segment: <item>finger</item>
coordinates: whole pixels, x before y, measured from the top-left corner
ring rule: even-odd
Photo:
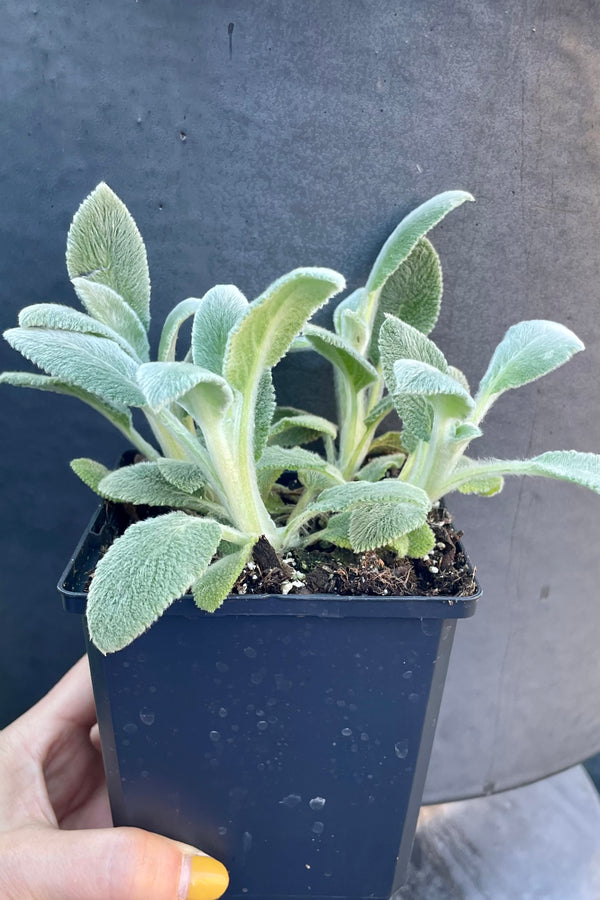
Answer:
[[[148,832],[127,828],[72,832],[62,832],[47,828],[28,828],[0,836],[0,896],[17,900],[217,900],[227,888],[229,875],[221,863],[193,849]]]
[[[99,727],[96,722],[92,727],[90,731],[89,737],[90,741],[96,750],[101,754],[101,744],[99,731]]]
[[[91,728],[96,720],[91,678],[87,657],[83,656],[61,679],[23,718],[43,718]]]

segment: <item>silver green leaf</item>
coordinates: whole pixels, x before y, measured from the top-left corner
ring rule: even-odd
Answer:
[[[100,494],[99,487],[100,481],[109,474],[110,470],[102,464],[94,460],[87,458],[76,458],[70,462],[70,467],[81,480],[96,493]]]
[[[135,380],[135,374],[138,367],[134,360],[112,341],[92,335],[56,330],[32,328],[14,328],[5,332],[4,337],[11,346],[32,362],[50,374],[69,384],[80,387],[113,404],[122,405],[143,406],[146,401]]]
[[[103,401],[102,399],[88,391],[73,385],[68,384],[57,377],[26,372],[5,372],[0,375],[0,384],[4,383],[9,385],[33,388],[75,397],[83,401],[99,412],[113,423],[117,427],[124,431],[128,431],[132,426],[132,420],[130,412],[126,406]]]
[[[157,462],[141,462],[131,465],[122,467],[106,475],[98,485],[97,491],[100,495],[116,502],[126,502],[134,504],[146,504],[154,506],[170,506],[180,508],[194,508],[194,502],[190,494],[179,489],[165,479]]]
[[[333,295],[343,289],[345,283],[343,277],[330,269],[318,268],[295,269],[276,281],[256,300],[249,307],[247,312],[230,334],[225,355],[224,373],[230,384],[245,394],[253,390],[264,370],[273,367],[285,354],[293,340],[305,324],[309,317]]]
[[[382,369],[389,390],[395,393],[394,364],[399,360],[414,360],[429,364],[444,373],[448,373],[448,364],[443,354],[433,342],[418,330],[395,316],[387,314],[381,327],[379,338],[379,346]]]
[[[333,515],[329,519],[327,525],[324,529],[311,536],[311,543],[322,540],[346,549],[352,549],[352,544],[350,538],[350,529],[351,511],[348,511]]]
[[[87,311],[91,316],[121,335],[136,352],[140,360],[145,361],[149,356],[149,345],[146,330],[138,315],[124,300],[121,296],[108,286],[92,281],[84,277],[73,278],[73,284],[76,294]]]
[[[394,408],[394,404],[391,395],[387,394],[380,401],[379,400],[365,419],[365,426],[369,427],[377,424],[385,419]]]
[[[195,298],[189,298],[182,301],[175,306],[168,315],[164,324],[161,335],[158,352],[158,361],[175,361],[176,345],[180,327],[186,320],[195,314],[200,307],[202,300]]]
[[[344,330],[344,313],[348,311],[355,313],[359,313],[360,309],[364,306],[366,299],[366,292],[363,286],[350,294],[345,298],[339,302],[334,310],[333,315],[334,326],[337,333],[341,336],[345,337]]]
[[[354,390],[358,392],[378,379],[377,370],[347,341],[342,337],[321,327],[307,324],[304,329],[304,335],[311,344],[313,349],[334,365],[352,385]]]
[[[102,653],[115,652],[126,646],[150,627],[155,620],[205,571],[216,551],[221,537],[221,528],[217,522],[176,511],[133,524],[113,544],[97,565],[88,596],[87,619],[91,639]]]
[[[511,326],[495,351],[480,384],[476,399],[477,405],[477,419],[479,420],[496,397],[504,391],[524,385],[535,380],[552,371],[567,361],[576,353],[584,349],[584,345],[574,333],[561,324],[544,320],[528,320]]]
[[[356,475],[356,478],[363,481],[376,482],[384,478],[388,471],[393,468],[401,468],[406,459],[406,454],[402,453],[380,455],[374,458],[360,469]]]
[[[157,467],[164,480],[179,490],[188,494],[192,494],[202,489],[206,483],[206,476],[202,467],[192,462],[182,461],[164,457],[156,460]]]
[[[233,285],[217,285],[206,292],[194,317],[191,342],[193,360],[195,364],[203,367],[219,375],[223,375],[223,361],[228,338],[231,331],[247,311],[249,304],[244,295]]]
[[[273,484],[284,471],[298,472],[300,478],[304,473],[321,472],[331,480],[344,481],[338,470],[317,454],[302,448],[293,448],[289,449],[277,446],[267,446],[256,466],[258,482],[263,496],[268,492]]]
[[[431,502],[424,490],[411,484],[393,479],[386,479],[377,483],[367,482],[350,482],[324,490],[316,501],[311,504],[309,508],[313,512],[340,511],[354,508],[366,503],[375,505],[379,502],[388,501],[415,505],[424,516],[430,510]]]
[[[291,447],[306,443],[310,443],[320,437],[329,437],[334,441],[337,435],[337,428],[334,423],[320,416],[293,409],[283,409],[276,410],[270,430],[269,443],[287,447]]]
[[[407,536],[408,544],[406,555],[412,558],[421,558],[425,556],[432,550],[435,545],[435,536],[432,530],[427,523],[423,523],[420,527],[409,532]]]
[[[196,605],[207,612],[214,612],[223,602],[229,594],[250,556],[254,543],[253,539],[239,549],[222,557],[211,563],[204,573],[192,584],[192,591]]]
[[[406,449],[403,440],[403,436],[401,432],[395,431],[388,431],[375,437],[370,444],[368,455],[383,454],[405,454]]]
[[[90,195],[82,202],[72,222],[67,239],[67,268],[71,279],[83,276],[89,280],[106,285],[122,297],[137,314],[146,329],[149,323],[150,282],[145,247],[137,226],[125,205],[105,183],[100,183]]]
[[[224,411],[232,403],[233,396],[228,384],[221,376],[191,363],[179,362],[150,362],[139,366],[137,373],[137,381],[144,394],[147,403],[153,410],[158,411],[171,402],[178,399],[192,416],[191,405],[197,412],[197,405],[208,404],[213,410]]]
[[[435,196],[418,207],[403,219],[384,244],[373,266],[367,282],[366,289],[369,294],[381,288],[398,267],[409,255],[420,240],[453,209],[465,202],[475,199],[465,191],[448,191]]]
[[[572,450],[565,451],[549,451],[521,463],[522,474],[542,476],[568,481],[583,486],[600,493],[600,455]],[[506,470],[506,474],[512,474],[511,470]]]
[[[427,514],[420,505],[412,502],[396,501],[384,501],[377,503],[364,503],[353,509],[350,514],[349,536],[352,547],[355,552],[362,552],[385,546],[391,542],[421,526],[425,522]]]
[[[101,336],[113,341],[123,350],[139,362],[139,357],[128,341],[112,328],[103,324],[94,318],[69,307],[58,304],[42,303],[26,307],[20,312],[18,320],[20,327],[35,327],[68,331]]]
[[[394,363],[393,369],[395,384],[395,394],[401,399],[408,396],[425,398],[429,402],[440,406],[445,416],[462,419],[469,415],[474,407],[474,402],[462,385],[453,378],[432,365],[412,359],[401,359]]]
[[[438,319],[442,296],[442,271],[438,255],[428,239],[422,238],[404,261],[388,279],[382,288],[374,322],[370,352],[371,358],[377,363],[379,353],[378,342],[379,331],[387,313],[391,313],[426,335],[431,332]]]
[[[276,407],[276,400],[271,371],[267,369],[260,378],[258,386],[255,410],[254,433],[254,457],[257,461],[262,455],[267,444],[271,425]]]

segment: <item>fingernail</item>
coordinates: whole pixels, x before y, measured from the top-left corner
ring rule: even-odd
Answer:
[[[229,876],[227,870],[219,861],[211,857],[203,855],[184,856],[178,900],[218,900],[229,886]]]

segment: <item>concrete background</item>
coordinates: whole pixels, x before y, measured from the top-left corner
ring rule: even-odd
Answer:
[[[199,296],[215,282],[234,282],[252,298],[276,276],[298,265],[327,265],[344,272],[351,288],[363,282],[380,245],[397,221],[415,205],[444,188],[465,188],[475,194],[478,203],[456,210],[432,235],[445,271],[445,305],[434,338],[475,383],[508,325],[524,318],[553,318],[576,330],[588,347],[562,370],[503,398],[489,416],[479,455],[526,456],[553,448],[600,449],[597,377],[600,365],[599,142],[600,23],[593,0],[526,0],[437,3],[414,0],[262,1],[192,0],[64,0],[59,4],[6,0],[0,13],[0,186],[0,326],[13,327],[20,307],[40,300],[77,304],[67,279],[63,256],[67,227],[79,201],[103,178],[128,204],[146,240],[153,283],[153,346],[167,311],[186,295]],[[459,626],[426,794],[432,801],[496,790],[563,768],[600,749],[600,686],[598,556],[595,537],[600,498],[569,484],[512,481],[496,500],[461,498],[451,503],[486,592],[476,618]],[[0,396],[2,515],[0,553],[0,725],[38,698],[81,652],[80,625],[60,613],[54,585],[96,503],[93,495],[69,472],[68,459],[90,455],[110,465],[124,446],[105,421],[70,398],[4,387]],[[295,356],[278,369],[279,401],[332,413],[331,371],[317,357]],[[1,343],[0,369],[23,369],[20,356]]]

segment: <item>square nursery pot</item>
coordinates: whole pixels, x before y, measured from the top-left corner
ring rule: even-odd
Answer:
[[[103,506],[95,514],[58,586],[66,609],[83,617],[114,824],[145,828],[196,846],[224,862],[232,877],[226,897],[238,900],[332,900],[387,899],[405,880],[444,682],[457,619],[472,616],[479,594],[466,598],[306,596],[232,596],[212,615],[197,609],[189,595],[178,600],[149,630],[124,650],[104,656],[90,643],[85,626],[86,579],[115,535],[110,508]]]

